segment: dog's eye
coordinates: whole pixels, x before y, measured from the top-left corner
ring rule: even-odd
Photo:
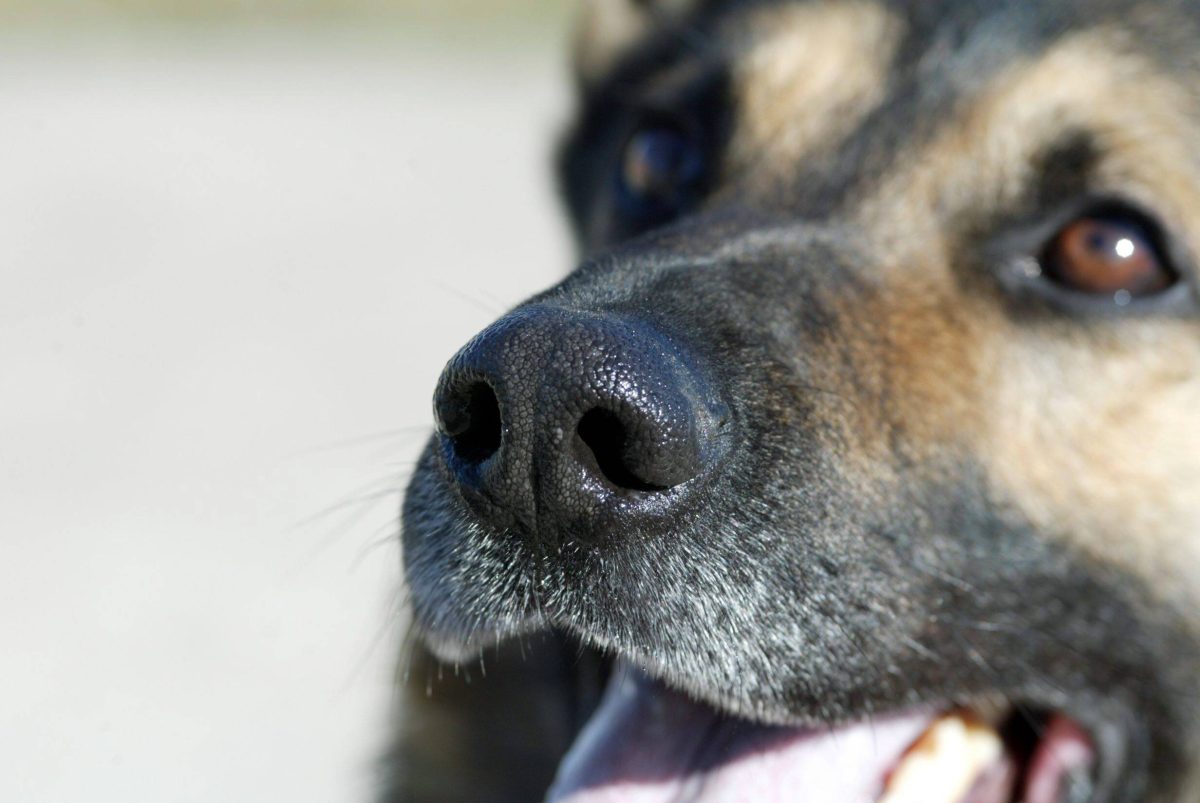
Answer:
[[[1174,285],[1179,278],[1161,249],[1154,224],[1135,212],[1118,210],[1084,215],[1071,221],[1053,237],[1042,260],[1043,272],[1049,279],[1074,292],[1100,297],[1110,297],[1120,307],[1135,299],[1159,294]]]
[[[684,125],[673,122],[658,121],[644,125],[633,132],[626,142],[620,157],[618,180],[618,198],[624,212],[631,217],[648,222],[660,222],[676,214],[696,197],[705,172],[705,153],[699,138]]]

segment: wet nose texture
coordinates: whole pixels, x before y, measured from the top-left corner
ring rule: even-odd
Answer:
[[[691,355],[646,323],[605,314],[574,311],[538,305],[510,313],[476,337],[450,361],[439,382],[434,402],[444,462],[467,503],[488,525],[500,530],[516,530],[549,541],[610,536],[614,530],[632,527],[644,532],[652,522],[661,522],[687,482],[701,475],[718,458],[718,435],[728,415]]]

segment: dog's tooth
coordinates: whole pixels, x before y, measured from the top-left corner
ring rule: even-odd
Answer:
[[[909,750],[891,774],[879,803],[959,803],[968,793],[980,775],[1003,755],[1003,743],[995,730],[967,713],[956,713],[939,718]]]

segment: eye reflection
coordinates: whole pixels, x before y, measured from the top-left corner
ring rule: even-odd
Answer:
[[[1085,215],[1071,222],[1053,238],[1042,261],[1045,275],[1065,288],[1088,295],[1108,295],[1119,306],[1126,306],[1135,298],[1156,294],[1172,286],[1178,278],[1160,253],[1147,225],[1131,214]]]

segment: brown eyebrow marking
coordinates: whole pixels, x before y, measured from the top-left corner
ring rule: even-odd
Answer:
[[[697,4],[697,0],[584,0],[576,27],[574,49],[576,75],[586,83],[593,83],[599,80],[613,68],[627,52],[659,29],[670,26],[684,19]]]
[[[890,67],[905,28],[899,17],[877,3],[849,0],[789,5],[764,9],[739,22],[744,37],[753,43],[747,53],[734,60],[733,95],[738,106],[738,125],[731,143],[730,160],[735,164],[761,164],[776,174],[784,165],[795,165],[804,156],[849,134],[887,96]]]
[[[1068,131],[1086,134],[1095,145],[1096,157],[1090,180],[1094,189],[1115,188],[1132,200],[1158,210],[1200,253],[1200,231],[1191,223],[1200,207],[1200,134],[1195,121],[1200,118],[1197,98],[1152,66],[1149,59],[1131,50],[1119,30],[1093,29],[1063,39],[1036,58],[1019,61],[1002,70],[960,111],[944,122],[930,141],[895,160],[896,167],[863,202],[857,218],[900,263],[909,255],[927,254],[945,233],[947,219],[960,214],[984,214],[1015,202],[1037,179],[1038,158]]]

